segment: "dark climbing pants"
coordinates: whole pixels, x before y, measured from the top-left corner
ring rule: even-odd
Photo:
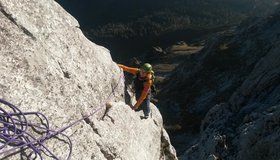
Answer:
[[[143,110],[145,116],[149,116],[150,112],[150,104],[151,92],[150,89],[147,96],[137,110],[140,111],[138,110]],[[142,90],[136,90],[136,99],[137,101],[140,97],[142,92]]]

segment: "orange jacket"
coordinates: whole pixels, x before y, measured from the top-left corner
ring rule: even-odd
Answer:
[[[144,84],[144,88],[139,99],[137,101],[133,108],[136,109],[139,107],[148,94],[150,88],[152,84],[152,73],[148,73],[146,78],[147,80],[148,81]],[[120,64],[118,64],[119,67],[123,69],[123,70],[132,74],[135,75],[141,70],[138,68],[127,67],[127,66]]]

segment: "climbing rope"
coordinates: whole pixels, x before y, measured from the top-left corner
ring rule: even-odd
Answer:
[[[54,131],[50,130],[48,120],[45,115],[39,112],[22,112],[19,108],[12,104],[0,98],[0,102],[6,106],[4,108],[0,107],[0,142],[2,143],[0,146],[0,155],[5,155],[3,158],[9,157],[17,153],[22,152],[28,149],[32,149],[31,150],[30,154],[24,156],[29,159],[36,159],[39,155],[40,159],[43,159],[41,155],[47,151],[46,155],[55,159],[58,159],[43,143],[52,137],[57,137],[57,135],[53,135]],[[42,122],[41,125],[29,123],[28,121],[28,117],[37,118]],[[69,158],[72,150],[72,145],[69,137],[62,133],[59,134],[63,136],[68,140],[68,144],[70,149]],[[36,133],[41,134],[41,138],[36,138],[34,134],[29,133],[30,127],[32,131],[36,131]]]
[[[75,121],[64,127],[52,131],[49,127],[49,123],[47,117],[43,114],[39,112],[22,112],[19,108],[12,104],[0,98],[0,104],[1,102],[0,108],[0,159],[4,159],[12,156],[18,153],[22,153],[21,156],[27,156],[24,158],[31,159],[37,159],[38,157],[42,160],[43,158],[43,154],[54,159],[59,160],[59,159],[45,144],[46,141],[52,138],[56,138],[56,139],[68,144],[69,150],[67,157],[67,160],[69,160],[71,156],[72,152],[72,143],[69,137],[62,133],[67,129],[73,126],[87,118],[94,115],[102,109],[112,96],[115,90],[123,78],[122,73],[116,85],[112,89],[112,91],[106,99],[104,104],[102,104],[96,109],[87,115]],[[28,119],[29,118],[37,118],[42,124],[34,124],[29,122]],[[29,154],[24,153],[25,150],[30,150]],[[34,135],[35,132],[38,135]],[[29,132],[32,131],[32,133]]]

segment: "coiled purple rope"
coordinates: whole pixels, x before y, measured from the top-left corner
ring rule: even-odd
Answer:
[[[121,75],[116,85],[112,90],[112,91],[105,101],[104,105],[102,105],[86,116],[83,117],[62,128],[56,130],[51,130],[49,127],[49,123],[47,117],[43,114],[39,112],[22,112],[19,108],[12,104],[0,98],[0,103],[4,104],[5,108],[0,107],[0,156],[3,155],[5,156],[0,159],[4,159],[31,148],[31,152],[25,156],[29,159],[35,159],[38,157],[42,160],[43,158],[43,154],[54,159],[60,160],[51,150],[44,145],[44,142],[51,138],[56,138],[64,142],[68,144],[69,152],[67,156],[67,160],[69,160],[71,156],[72,152],[72,143],[69,137],[62,133],[67,129],[73,126],[87,118],[94,115],[102,109],[114,93],[115,90],[119,84],[123,76]],[[33,124],[28,122],[28,117],[30,116],[37,117],[41,121],[41,125]],[[28,132],[30,127],[36,133],[40,132],[40,137],[38,138]],[[61,140],[58,136],[65,137]]]
[[[0,107],[0,143],[2,143],[0,146],[0,155],[7,154],[2,158],[6,158],[18,153],[26,150],[31,148],[31,152],[25,158],[31,159],[35,159],[39,156],[43,160],[42,153],[54,159],[58,159],[59,158],[47,148],[43,143],[52,137],[58,138],[58,136],[53,134],[54,131],[50,130],[49,125],[48,119],[42,113],[38,112],[22,112],[19,108],[8,102],[0,98],[0,102],[6,106],[4,108]],[[72,144],[69,137],[62,133],[59,134],[68,140],[63,142],[68,143],[70,150],[67,159],[69,159],[72,151]],[[28,122],[28,118],[30,116],[39,118],[41,125],[33,124]],[[37,136],[40,135],[40,139],[35,137],[34,133],[37,133]],[[27,131],[33,130],[32,134]]]

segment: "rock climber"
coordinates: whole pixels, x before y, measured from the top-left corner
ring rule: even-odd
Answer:
[[[149,118],[150,112],[150,107],[151,91],[150,87],[151,88],[153,81],[154,73],[152,69],[152,65],[148,63],[146,63],[139,68],[136,68],[130,67],[120,64],[118,64],[119,67],[123,69],[123,70],[132,74],[135,76],[134,82],[136,98],[137,102],[136,103],[133,107],[133,109],[137,111],[142,110],[143,110],[145,119]]]

